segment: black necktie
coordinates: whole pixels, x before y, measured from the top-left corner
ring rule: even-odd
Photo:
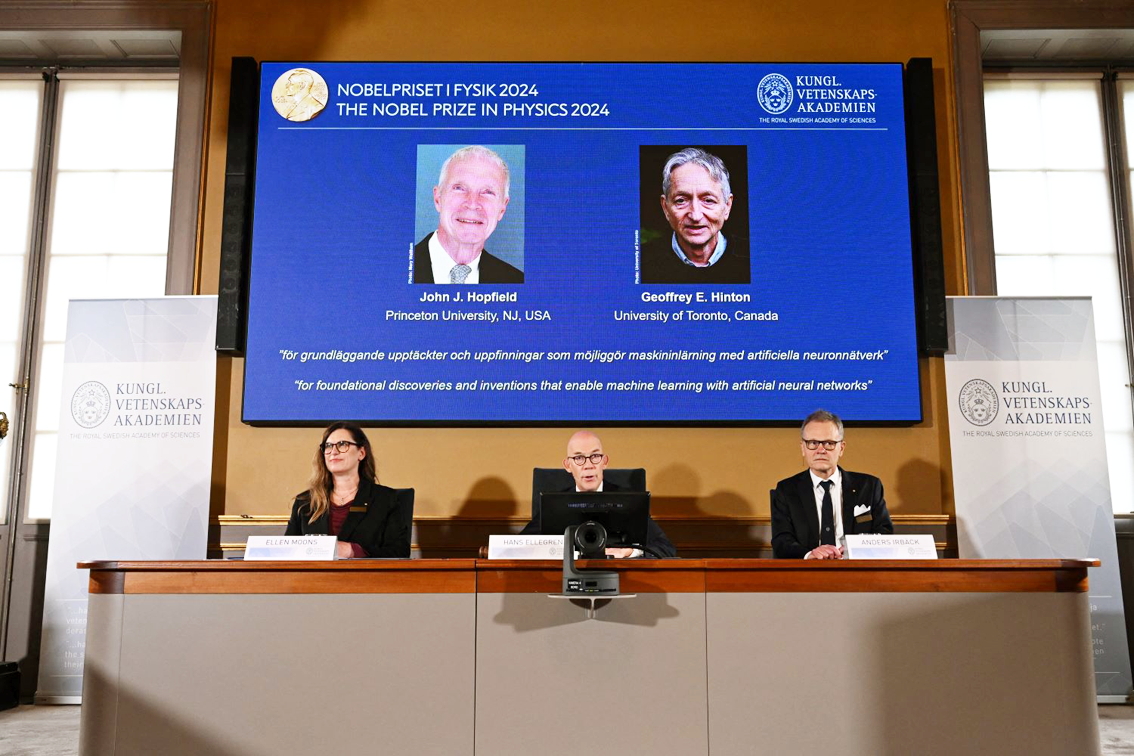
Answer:
[[[826,480],[819,483],[824,490],[822,502],[821,533],[820,545],[835,545],[835,539],[833,509],[833,502],[830,489],[834,481]]]

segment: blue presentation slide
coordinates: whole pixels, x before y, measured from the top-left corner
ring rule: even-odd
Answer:
[[[389,425],[644,424],[746,424],[795,421],[821,406],[851,421],[905,423],[921,420],[901,64],[478,63],[299,63],[263,63],[257,144],[243,419],[252,424],[313,424],[342,419]]]

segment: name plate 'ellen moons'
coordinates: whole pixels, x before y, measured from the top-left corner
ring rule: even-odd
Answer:
[[[844,558],[851,559],[919,560],[938,558],[934,538],[930,535],[845,535]]]
[[[251,560],[315,561],[320,560],[335,560],[337,537],[328,535],[309,535],[307,536],[248,536],[244,559]]]
[[[489,535],[488,559],[545,560],[561,560],[563,556],[563,547],[564,537],[560,535]]]

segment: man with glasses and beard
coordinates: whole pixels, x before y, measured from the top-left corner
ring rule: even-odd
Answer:
[[[835,414],[818,409],[809,415],[802,423],[800,449],[808,469],[778,483],[772,497],[771,514],[773,554],[778,558],[839,559],[844,555],[839,541],[844,534],[893,534],[893,525],[886,507],[881,481],[874,476],[844,470],[837,464],[845,448],[843,423]]]
[[[613,492],[627,490],[612,483],[604,482],[603,471],[608,465],[609,460],[603,449],[601,441],[596,434],[586,430],[574,433],[568,441],[566,457],[563,462],[565,470],[572,475],[574,482],[573,490],[577,492],[598,491]],[[607,555],[617,558],[649,556],[676,557],[676,549],[658,525],[650,517],[645,545],[650,555],[639,549],[623,548],[606,548]],[[541,534],[541,523],[538,515],[522,529],[521,534]]]

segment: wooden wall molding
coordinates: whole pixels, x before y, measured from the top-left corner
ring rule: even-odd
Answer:
[[[732,518],[718,517],[686,517],[671,515],[656,517],[683,557],[702,558],[767,558],[772,556],[770,516],[764,515]],[[411,533],[411,553],[416,557],[476,557],[493,534],[518,532],[527,521],[525,516],[497,517],[451,517],[425,516],[415,517]],[[209,529],[209,554],[214,557],[233,556],[242,551],[248,535],[272,535],[282,533],[289,518],[281,515],[234,516],[223,515],[212,518]],[[891,515],[897,532],[907,534],[931,534],[942,556],[956,556],[956,530],[953,516],[944,514]]]

